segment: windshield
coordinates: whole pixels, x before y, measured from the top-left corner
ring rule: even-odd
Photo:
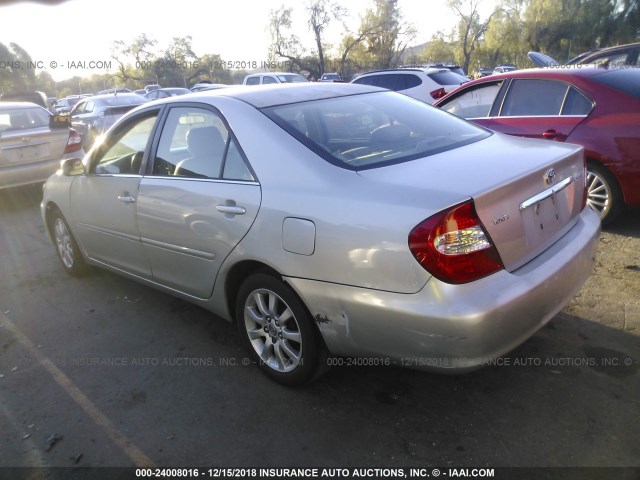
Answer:
[[[379,92],[270,107],[263,110],[266,115],[306,146],[328,161],[340,167],[355,170],[373,168],[420,158],[452,149],[487,138],[491,134],[483,129],[409,97],[392,92]]]

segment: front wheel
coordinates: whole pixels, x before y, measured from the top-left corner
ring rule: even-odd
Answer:
[[[283,282],[271,275],[260,273],[248,278],[239,289],[236,306],[236,318],[242,338],[258,365],[267,376],[282,384],[289,385],[299,385],[309,380],[315,372],[319,359],[319,344],[313,321],[303,304],[292,290]]]
[[[65,270],[72,275],[78,275],[85,272],[86,268],[86,264],[78,246],[62,214],[59,210],[53,210],[51,218],[50,226],[53,238],[59,258]]]

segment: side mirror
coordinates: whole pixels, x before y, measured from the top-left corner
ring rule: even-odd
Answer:
[[[84,166],[81,158],[70,158],[61,161],[61,171],[64,176],[72,176],[85,174]]]

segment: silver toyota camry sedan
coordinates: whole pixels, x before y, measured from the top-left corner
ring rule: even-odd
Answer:
[[[564,307],[591,273],[600,226],[598,216],[585,205],[585,166],[582,147],[511,137],[489,131],[403,95],[364,85],[319,83],[311,84],[227,88],[165,99],[143,105],[125,115],[82,160],[63,160],[60,170],[47,181],[40,210],[65,271],[78,275],[89,265],[103,267],[192,302],[236,324],[257,365],[269,376],[283,384],[298,384],[314,377],[330,359],[345,356],[376,362],[449,372],[463,372],[482,366],[524,342]]]

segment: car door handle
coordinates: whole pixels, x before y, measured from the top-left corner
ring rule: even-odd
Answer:
[[[239,215],[245,214],[247,210],[243,207],[234,205],[219,205],[217,206],[216,207],[217,211],[228,214]]]
[[[551,129],[546,131],[541,135],[545,138],[551,139],[555,138],[560,135],[559,134],[555,129]]]
[[[126,194],[121,195],[117,197],[120,201],[126,204],[130,204],[135,203],[136,200],[135,197],[129,195],[125,193]]]

